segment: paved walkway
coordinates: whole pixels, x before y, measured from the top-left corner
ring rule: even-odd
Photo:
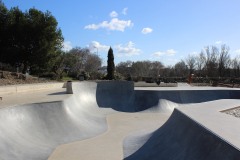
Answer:
[[[0,99],[0,108],[14,106],[18,106],[23,104],[40,103],[45,102],[60,101],[70,96],[71,95],[65,94],[66,88],[52,88],[54,89],[50,89],[37,91],[24,92],[11,94],[1,95],[2,99],[1,101]]]
[[[160,127],[169,118],[170,114],[154,113],[117,113],[107,117],[108,127],[109,127],[108,131],[103,134],[93,138],[67,144],[59,146],[53,153],[49,158],[49,160],[67,160],[65,159],[72,160],[82,159],[89,160],[123,160],[123,141],[126,136],[133,132],[140,131],[153,131]]]

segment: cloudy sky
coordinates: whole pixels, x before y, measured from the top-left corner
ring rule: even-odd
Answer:
[[[240,0],[144,0],[54,0],[3,0],[3,2],[8,8],[18,6],[22,11],[34,7],[45,12],[46,10],[50,11],[57,20],[62,31],[65,40],[64,45],[64,50],[68,50],[76,46],[81,48],[88,47],[94,52],[98,53],[105,63],[107,59],[107,52],[110,46],[113,48],[116,64],[122,61],[130,60],[132,61],[143,60],[160,61],[167,65],[172,65],[191,54],[199,53],[205,46],[214,45],[219,47],[223,44],[230,46],[230,53],[233,58],[237,55],[240,55]]]

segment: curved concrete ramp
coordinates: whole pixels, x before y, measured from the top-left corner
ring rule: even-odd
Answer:
[[[43,103],[22,105],[20,106],[8,107],[0,109],[0,159],[9,160],[46,160],[51,153],[58,145],[88,138],[94,137],[106,131],[107,130],[106,115],[112,111],[101,110],[97,107],[94,90],[90,90],[85,94],[79,93],[61,101]],[[85,85],[81,88],[87,87],[89,88],[94,87],[94,84]],[[89,92],[93,91],[93,93]]]
[[[134,99],[133,108],[135,108],[135,111],[141,111],[145,110],[149,108],[158,106],[159,108],[159,100],[164,99],[170,101],[174,103],[183,104],[195,103],[199,103],[222,99],[240,99],[240,90],[234,90],[207,88],[200,90],[199,91],[200,87],[189,90],[188,88],[184,90],[182,87],[180,91],[178,88],[173,88],[166,90],[160,88],[159,90],[135,90],[134,95]]]
[[[128,160],[157,160],[161,159],[168,160],[221,160],[235,160],[239,159],[240,155],[240,151],[229,144],[210,131],[205,128],[196,122],[185,115],[176,108],[173,113],[169,119],[164,125],[149,136],[149,133],[147,136],[148,140],[146,141],[144,137],[137,139],[142,140],[146,143],[134,153],[124,159]]]
[[[167,110],[171,112],[173,111],[173,106],[178,107],[177,103],[178,104],[199,103],[221,99],[240,99],[240,90],[232,90],[220,88],[214,89],[216,88],[207,88],[203,90],[199,90],[199,88],[189,89],[189,87],[184,90],[184,88],[179,89],[174,87],[169,87],[171,88],[167,90],[159,88],[156,90],[142,90],[138,88],[134,90],[133,82],[115,81],[109,81],[107,82],[98,82],[96,89],[96,99],[97,103],[100,108],[111,108],[118,111],[127,112],[137,112],[146,110],[150,108],[155,108],[155,111],[161,111],[163,106],[165,111]],[[73,88],[79,88],[78,86]],[[170,107],[166,107],[167,104]]]
[[[104,137],[108,140],[107,131],[111,128],[110,124],[113,124],[114,132],[111,132],[112,138],[108,143],[110,148],[107,152],[112,149],[111,144],[116,142],[115,139],[118,138],[117,145],[122,147],[122,139],[136,128],[139,130],[144,129],[151,128],[151,131],[156,129],[164,123],[174,108],[189,103],[197,103],[220,99],[228,99],[239,98],[240,94],[240,90],[173,90],[146,90],[134,89],[133,82],[127,82],[112,81],[108,82],[89,82],[73,83],[72,88],[73,94],[59,101],[48,101],[44,103],[35,103],[17,106],[10,106],[0,109],[0,160],[46,160],[58,145],[84,140],[85,143],[89,140],[93,146],[96,145],[95,140]],[[230,147],[224,142],[220,143],[219,139],[203,129],[198,125],[176,110],[166,124],[154,133],[144,146],[126,159],[140,159],[145,157],[141,154],[149,155],[150,159],[154,159],[152,155],[159,158],[165,154],[170,154],[170,150],[164,149],[165,145],[160,145],[161,143],[166,145],[171,142],[176,142],[168,148],[175,152],[173,156],[185,159],[185,153],[192,151],[196,154],[190,154],[195,156],[206,151],[210,158],[213,154],[212,147],[205,147],[206,142],[201,144],[200,141],[206,141],[216,148],[215,153],[219,153],[222,149],[232,154],[227,157],[231,158],[237,154],[235,150],[230,151]],[[104,144],[100,142],[96,149],[100,147],[103,151]],[[26,99],[34,95],[30,93],[24,97]],[[189,146],[185,148],[179,145],[193,145],[194,147]],[[119,157],[121,158],[122,150],[118,150]],[[99,152],[104,157],[101,159],[106,159],[103,152]],[[137,113],[124,113],[122,112],[139,112]],[[91,153],[91,147],[86,149]],[[159,153],[158,148],[164,152]],[[211,151],[202,150],[207,148]],[[189,137],[191,141],[186,138],[181,137]],[[146,112],[155,112],[153,113],[144,113]],[[195,135],[198,132],[202,134]],[[122,125],[118,126],[121,121]],[[179,133],[177,136],[174,132]],[[181,148],[180,152],[176,151]],[[166,114],[161,112],[169,112]],[[52,93],[57,95],[58,93]],[[196,143],[192,143],[196,140]]]
[[[134,86],[133,82],[117,81],[105,81],[107,82],[102,81],[104,82],[99,82],[97,83],[96,94],[96,100],[99,107],[104,108],[111,108],[118,111],[129,112],[135,112],[136,110],[134,106],[133,107],[134,97]]]

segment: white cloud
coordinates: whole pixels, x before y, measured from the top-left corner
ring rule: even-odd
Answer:
[[[123,16],[124,15],[127,15],[127,12],[128,8],[124,8],[122,11]]]
[[[84,29],[87,29],[96,30],[100,28],[100,24],[96,25],[98,24],[91,24],[84,27]]]
[[[178,52],[173,49],[170,49],[166,51],[166,54],[171,56],[176,54]]]
[[[237,55],[240,55],[240,49],[238,49],[234,51]]]
[[[101,44],[100,43],[96,41],[92,41],[88,46],[91,51],[92,49],[92,51],[97,49],[98,52],[103,51],[108,51],[110,47],[110,46],[105,45]]]
[[[130,27],[134,26],[132,25],[134,24],[130,21],[132,20],[126,20],[128,21],[122,20],[117,19],[119,18],[113,18],[110,22],[106,21],[104,21],[98,24],[92,24],[85,26],[85,30],[86,29],[96,30],[102,28],[112,30],[120,31],[124,32],[125,28]]]
[[[194,56],[198,56],[200,54],[196,51],[191,52],[189,55]]]
[[[142,31],[143,34],[147,34],[152,32],[153,30],[153,29],[146,27],[148,28],[143,28]]]
[[[118,16],[118,13],[116,11],[112,11],[110,14],[110,17],[113,18]]]
[[[214,43],[218,45],[224,43],[221,41],[217,41]]]
[[[160,51],[156,52],[152,54],[154,57],[159,57],[165,55],[167,53]]]
[[[71,42],[69,41],[65,41],[64,43],[63,41],[63,46],[62,50],[64,51],[68,51],[72,49],[73,48]]]
[[[133,42],[131,41],[130,41],[125,45],[120,44],[115,46],[116,50],[117,50],[118,56],[130,56],[139,55],[141,51],[140,49],[136,48],[135,47]]]
[[[168,56],[172,56],[176,54],[178,52],[173,49],[168,49],[170,50],[163,51],[159,51],[152,54],[152,56],[157,57],[166,56],[164,55]]]
[[[121,57],[126,56],[130,56],[139,55],[141,51],[140,49],[136,48],[135,47],[134,43],[131,41],[127,42],[129,43],[123,45],[121,44],[116,45],[112,47],[117,56]],[[106,52],[109,50],[110,46],[101,44],[101,43],[96,41],[92,41],[87,47],[93,52],[100,52],[100,51],[108,53]]]

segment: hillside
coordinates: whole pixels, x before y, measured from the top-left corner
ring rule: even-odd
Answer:
[[[26,75],[21,73],[13,72],[4,71],[0,71],[0,86],[9,85],[24,84],[41,83],[52,82],[52,80],[47,80],[42,78],[34,77],[30,75]]]

